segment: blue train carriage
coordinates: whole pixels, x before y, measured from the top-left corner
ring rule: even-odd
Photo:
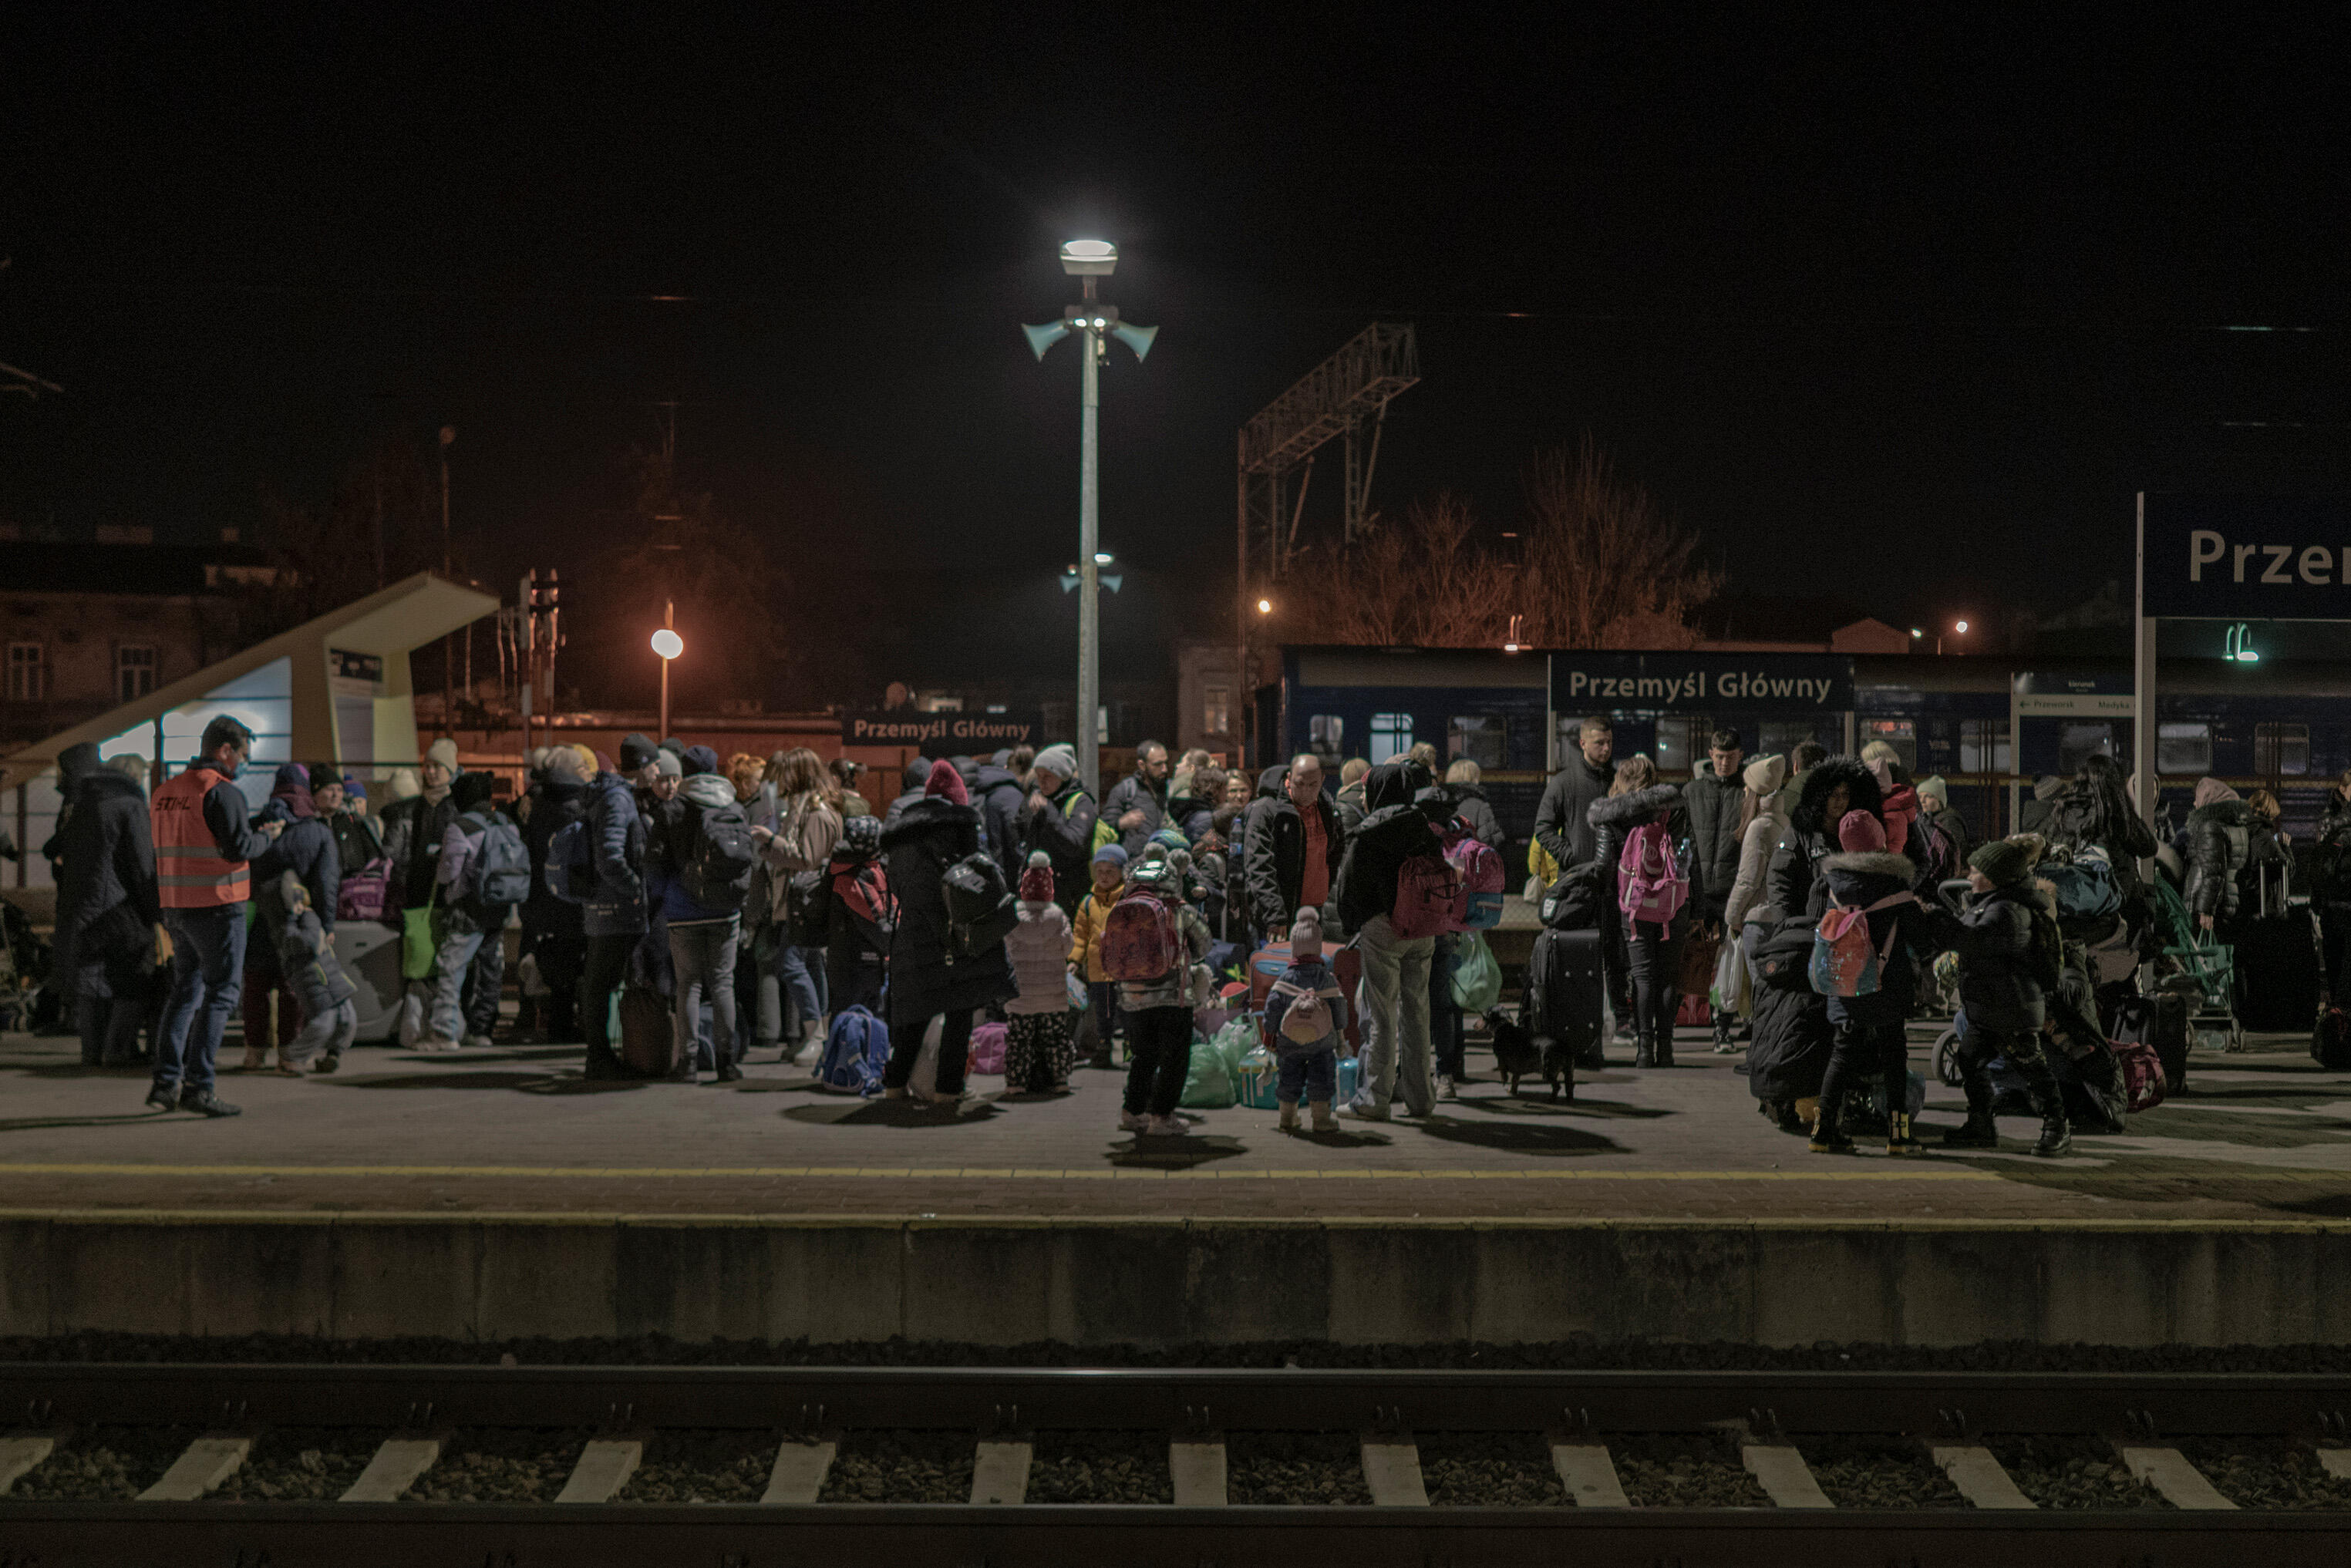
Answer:
[[[1334,789],[1339,765],[1351,757],[1380,763],[1409,751],[1420,740],[1434,744],[1443,767],[1463,758],[1478,763],[1482,789],[1510,839],[1503,857],[1514,882],[1523,878],[1536,810],[1548,776],[1545,661],[1539,653],[1509,654],[1497,650],[1334,647],[1285,648],[1278,704],[1282,758],[1311,752],[1322,759]]]

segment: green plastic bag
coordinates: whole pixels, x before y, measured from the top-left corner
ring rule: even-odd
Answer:
[[[1181,1106],[1196,1109],[1219,1109],[1231,1107],[1237,1101],[1233,1074],[1217,1041],[1193,1035],[1185,1088],[1180,1102]]]
[[[434,919],[438,911],[436,905],[429,904],[402,910],[402,972],[405,979],[419,980],[428,977],[433,972],[437,947]]]
[[[1501,971],[1481,935],[1474,930],[1458,936],[1450,986],[1453,1000],[1467,1014],[1481,1016],[1499,1003],[1502,987]]]

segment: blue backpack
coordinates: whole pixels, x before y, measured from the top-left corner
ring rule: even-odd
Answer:
[[[2050,883],[2054,891],[2055,914],[2062,926],[2073,927],[2105,919],[2120,909],[2121,898],[2111,864],[2103,850],[2076,851],[2069,862],[2044,861],[2035,868],[2035,874]]]
[[[853,1006],[834,1016],[815,1073],[821,1086],[870,1098],[881,1092],[883,1071],[891,1052],[887,1026],[862,1006]]]
[[[560,828],[549,841],[542,875],[546,890],[558,898],[574,904],[583,904],[593,885],[593,867],[590,837],[590,821],[584,815]]]

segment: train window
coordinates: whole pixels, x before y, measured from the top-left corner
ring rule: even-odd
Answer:
[[[1963,774],[1986,774],[2007,775],[2011,770],[2010,728],[2005,721],[1991,719],[1962,720],[1960,730],[1959,771]]]
[[[2159,776],[2199,776],[2209,773],[2213,766],[2212,727],[2210,723],[2168,722],[2158,726],[2157,770]]]
[[[1481,770],[1503,768],[1506,751],[1506,719],[1499,716],[1454,716],[1448,720],[1447,761],[1465,758],[1476,763]]]
[[[1906,770],[1915,773],[1917,766],[1917,746],[1915,720],[1872,719],[1860,726],[1860,742],[1865,748],[1872,741],[1883,741],[1893,747]]]
[[[1654,763],[1661,773],[1691,772],[1698,760],[1704,757],[1707,738],[1712,728],[1711,720],[1673,715],[1656,719]]]
[[[1414,716],[1408,713],[1374,713],[1371,717],[1371,741],[1369,759],[1375,766],[1408,752],[1414,743]]]
[[[1327,764],[1335,765],[1343,760],[1344,722],[1342,716],[1316,715],[1309,718],[1309,749]]]
[[[2307,724],[2258,723],[2255,734],[2255,773],[2265,778],[2306,776],[2310,770],[2310,742]]]
[[[2058,772],[2064,777],[2073,777],[2086,758],[2093,755],[2104,755],[2111,758],[2116,755],[2115,725],[2103,722],[2066,722],[2061,726]]]
[[[1792,756],[1796,747],[1803,743],[1821,740],[1818,725],[1811,719],[1787,720],[1767,720],[1759,725],[1759,755]],[[1834,744],[1823,742],[1834,751]]]

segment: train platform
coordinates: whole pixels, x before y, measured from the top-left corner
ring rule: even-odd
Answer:
[[[1179,1339],[1300,1330],[1300,1336],[1529,1339],[1533,1322],[1596,1333],[1629,1315],[1613,1306],[1545,1312],[1538,1281],[1576,1271],[1562,1299],[1600,1299],[1611,1271],[1637,1270],[1631,1321],[1675,1337],[2066,1337],[2300,1343],[2351,1332],[2333,1281],[2351,1278],[2351,1074],[2320,1071],[2295,1039],[2193,1061],[2189,1091],[2056,1162],[2032,1159],[2024,1120],[1996,1154],[1817,1157],[1758,1115],[1739,1065],[1691,1031],[1672,1071],[1587,1073],[1572,1102],[1479,1075],[1429,1117],[1284,1135],[1269,1110],[1198,1111],[1186,1138],[1143,1140],[1114,1128],[1121,1072],[1081,1069],[1068,1097],[1008,1095],[988,1077],[953,1112],[837,1095],[789,1063],[755,1061],[737,1085],[586,1082],[576,1047],[504,1046],[445,1056],[362,1047],[324,1079],[224,1073],[221,1091],[246,1113],[220,1122],[144,1109],[142,1073],[81,1068],[69,1038],[0,1037],[1,1333],[149,1325],[156,1332],[506,1332],[818,1337],[848,1322],[806,1277],[846,1269],[893,1303],[878,1321],[903,1333],[984,1285],[1032,1303],[966,1312],[975,1339],[1082,1337],[1136,1317]],[[1412,1281],[1402,1316],[1348,1300],[1345,1281],[1400,1270]],[[1929,1082],[1927,1136],[1959,1117],[1958,1092]],[[1859,1272],[1809,1282],[1801,1260],[1835,1257]],[[2145,1285],[2128,1311],[2102,1304],[2125,1275]],[[1930,1032],[1912,1040],[1923,1072]]]

